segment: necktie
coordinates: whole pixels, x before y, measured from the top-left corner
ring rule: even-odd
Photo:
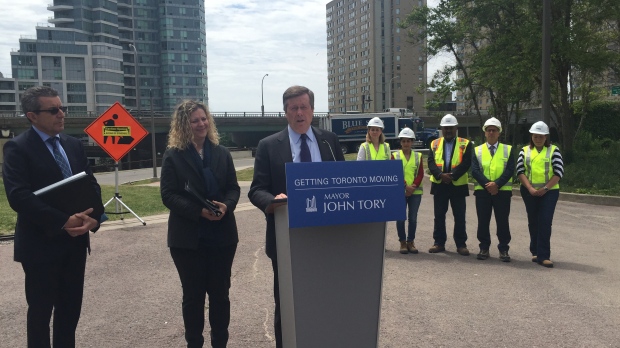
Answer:
[[[307,143],[307,135],[305,134],[301,134],[300,156],[300,162],[312,162],[311,154],[310,151],[309,147]]]
[[[494,156],[495,152],[495,145],[491,145],[489,149],[492,157]]]
[[[56,137],[52,137],[47,140],[51,143],[53,151],[53,155],[56,162],[60,168],[64,178],[69,178],[72,174],[69,164],[66,160],[62,155],[59,148],[58,143],[58,138]]]

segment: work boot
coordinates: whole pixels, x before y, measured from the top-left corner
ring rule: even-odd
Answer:
[[[480,260],[485,260],[489,258],[490,254],[488,249],[480,249],[480,251],[477,255],[477,259]]]
[[[400,253],[403,254],[407,254],[408,252],[407,243],[404,241],[400,241]]]
[[[469,256],[469,249],[468,251],[467,247],[461,247],[457,248],[457,253],[463,256]]]
[[[553,262],[550,260],[542,260],[539,264],[545,267],[549,268],[553,268],[554,266]]]
[[[538,262],[538,259],[536,255],[533,255],[531,261],[534,262]]]
[[[429,253],[437,253],[445,251],[445,247],[442,245],[434,245],[429,249]]]
[[[500,251],[500,254],[499,259],[503,262],[510,262],[511,259],[508,253],[508,251]]]
[[[418,253],[418,249],[415,246],[414,242],[413,241],[405,243],[407,244],[407,249],[409,253],[416,254]]]

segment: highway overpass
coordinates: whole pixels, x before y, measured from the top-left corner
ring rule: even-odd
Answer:
[[[261,113],[253,112],[214,112],[218,131],[229,136],[236,146],[250,148],[255,147],[259,140],[284,128],[287,123],[284,112],[268,112],[262,117]],[[109,156],[84,133],[84,129],[96,119],[99,115],[73,115],[69,112],[65,119],[65,133],[83,139],[86,146],[87,156],[93,159]],[[159,161],[166,148],[171,116],[156,113],[152,115],[148,112],[138,113],[132,112],[134,116],[147,131],[151,132],[153,125],[155,130],[156,151]],[[0,114],[0,139],[13,137],[29,129],[30,125],[25,117],[14,114]],[[123,162],[152,161],[151,148],[151,134],[139,143],[123,160]],[[460,136],[481,136],[479,119],[475,117],[469,117],[459,116]],[[437,127],[443,114],[438,112],[436,116],[425,116],[421,117],[427,127]],[[328,117],[326,113],[315,113],[313,125],[318,126],[320,117]]]

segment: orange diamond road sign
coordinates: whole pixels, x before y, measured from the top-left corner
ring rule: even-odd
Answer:
[[[119,103],[117,102],[106,111],[88,126],[84,131],[117,162],[119,161],[147,135],[150,133]]]

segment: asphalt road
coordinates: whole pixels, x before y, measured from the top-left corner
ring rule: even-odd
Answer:
[[[129,182],[134,182],[151,178],[153,177],[153,167],[147,168],[131,170],[125,170],[119,171],[119,184],[123,184]],[[106,172],[104,173],[96,173],[95,175],[99,183],[103,185],[115,185],[115,172]],[[250,158],[241,158],[233,160],[236,170],[252,167],[254,164],[254,158],[248,157]],[[161,166],[156,169],[157,173],[157,177],[159,178],[161,174]]]
[[[620,234],[620,211],[618,207],[601,206],[561,201],[556,210],[551,243],[555,269],[546,269],[530,261],[527,221],[523,204],[519,197],[513,197],[511,217],[512,238],[510,254],[514,260],[509,263],[499,262],[497,250],[491,250],[491,258],[484,261],[458,255],[449,241],[446,253],[430,254],[426,252],[432,244],[432,199],[427,181],[420,211],[416,244],[421,252],[417,255],[398,254],[398,245],[394,223],[388,222],[379,347],[620,347],[620,254],[616,249]],[[107,348],[132,347],[184,347],[180,282],[166,246],[167,215],[146,217],[146,227],[129,215],[125,220],[104,225],[92,238],[93,251],[88,260],[83,311],[77,334],[77,346]],[[240,239],[234,264],[231,293],[232,311],[229,347],[273,348],[273,310],[271,265],[264,253],[264,217],[247,200],[248,182],[242,182],[241,200],[236,211]],[[23,287],[24,277],[20,264],[12,262],[12,243],[0,244],[0,311],[0,348],[25,347],[26,306]],[[474,199],[471,195],[468,199],[467,224],[470,251],[477,252]],[[454,224],[449,216],[448,227]]]

